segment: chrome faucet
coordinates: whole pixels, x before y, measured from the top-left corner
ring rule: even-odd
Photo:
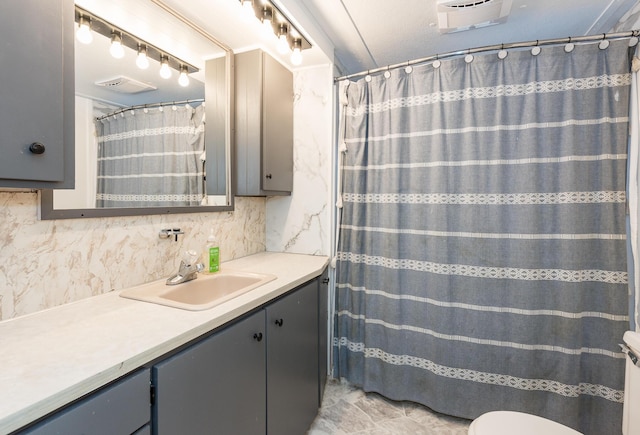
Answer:
[[[185,252],[183,259],[181,261],[178,272],[167,279],[166,285],[174,285],[184,283],[197,278],[197,273],[202,271],[205,266],[201,263],[196,263],[198,255],[195,251],[191,250]]]

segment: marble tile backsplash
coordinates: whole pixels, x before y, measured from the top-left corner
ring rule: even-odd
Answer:
[[[176,270],[183,252],[188,249],[203,250],[210,229],[213,228],[220,244],[222,262],[265,250],[266,202],[264,198],[236,198],[234,212],[79,219],[40,221],[37,216],[38,199],[36,193],[0,192],[0,222],[3,229],[0,235],[0,321],[13,318],[84,298],[166,277]],[[180,228],[185,232],[177,242],[172,239],[159,239],[158,232],[163,228]]]

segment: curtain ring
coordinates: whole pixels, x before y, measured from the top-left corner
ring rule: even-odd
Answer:
[[[410,66],[409,61],[407,61],[407,66],[405,67],[405,71],[408,75],[409,74],[411,73],[413,69],[411,65]]]
[[[388,79],[391,77],[391,74],[389,70],[389,66],[387,66],[387,70],[385,71],[384,76],[387,80]]]
[[[441,61],[439,59],[439,54],[436,54],[435,56],[435,60],[432,64],[432,66],[434,69],[438,69],[441,65]]]
[[[568,39],[568,43],[565,45],[564,50],[567,53],[569,53],[573,51],[575,47],[575,46],[572,42],[571,43],[572,39],[570,36]]]
[[[410,74],[411,73],[413,69],[408,60],[406,63],[405,72],[406,74]]]
[[[505,50],[504,49],[504,42],[503,44],[502,42],[500,51],[498,53],[498,58],[502,60],[506,58],[508,54],[509,53]]]
[[[368,83],[371,82],[372,79],[370,75],[370,70],[367,70],[367,73],[365,77],[365,81]]]
[[[603,38],[599,44],[599,46],[598,44],[599,49],[604,50],[608,48],[610,44],[610,41],[606,39],[606,35],[607,34],[603,33]]]
[[[534,56],[540,55],[541,49],[539,45],[539,40],[536,40],[536,44],[535,45],[531,50],[531,54]]]

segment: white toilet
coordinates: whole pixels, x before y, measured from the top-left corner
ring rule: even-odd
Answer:
[[[468,430],[468,435],[510,435],[514,433],[521,435],[581,435],[581,433],[559,423],[537,416],[520,412],[506,411],[494,411],[483,414],[473,421]],[[635,435],[640,434],[640,413],[630,411],[634,405],[636,409],[640,406],[640,361],[635,365],[631,356],[626,359],[625,384],[625,392],[623,414],[623,435]],[[624,341],[634,357],[640,358],[640,333],[628,331],[624,335]]]

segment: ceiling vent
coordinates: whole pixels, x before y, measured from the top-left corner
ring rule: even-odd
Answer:
[[[156,87],[125,76],[119,76],[115,78],[97,82],[95,82],[95,85],[106,88],[112,91],[129,94],[134,94],[158,89]]]
[[[463,31],[502,23],[506,21],[511,9],[512,4],[512,0],[438,0],[437,7],[438,22],[440,33],[449,33]]]

